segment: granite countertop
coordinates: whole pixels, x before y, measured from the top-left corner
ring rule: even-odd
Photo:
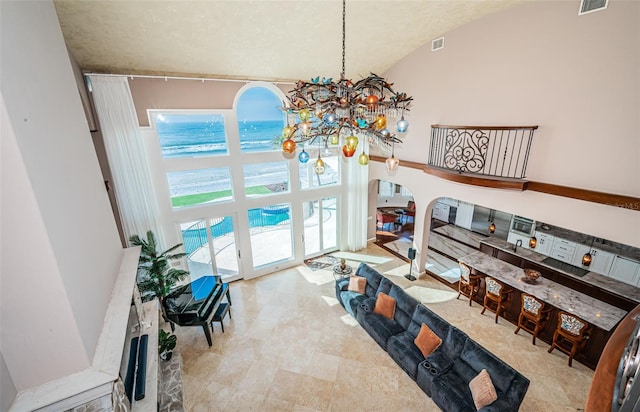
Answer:
[[[487,275],[495,278],[516,289],[535,296],[559,309],[572,313],[590,323],[606,331],[611,331],[628,312],[545,278],[538,279],[538,283],[534,285],[526,283],[521,280],[524,276],[523,269],[493,257],[482,252],[476,252],[460,259],[476,270]]]
[[[589,272],[581,277],[561,270],[545,264],[543,261],[547,256],[525,248],[518,248],[516,253],[513,250],[513,245],[502,239],[490,237],[483,240],[481,242],[493,247],[535,263],[579,280],[583,282],[632,300],[637,303],[640,303],[640,288],[611,278],[594,272]]]
[[[487,238],[486,236],[478,234],[469,230],[461,229],[453,225],[444,225],[431,230],[434,232],[458,241],[465,244],[475,248],[479,249],[481,241]]]

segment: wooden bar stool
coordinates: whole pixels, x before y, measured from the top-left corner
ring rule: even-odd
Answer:
[[[514,333],[517,334],[521,328],[533,335],[532,342],[535,346],[535,341],[538,334],[546,322],[552,309],[551,307],[545,309],[545,303],[539,300],[533,296],[522,292],[521,299],[521,309],[518,321],[518,325]]]
[[[556,330],[554,333],[552,344],[548,351],[550,353],[556,348],[569,355],[568,366],[572,367],[572,360],[576,353],[585,346],[589,337],[593,327],[583,320],[572,314],[562,311],[558,313],[558,322]]]
[[[459,263],[460,272],[459,289],[459,293],[457,299],[462,295],[463,295],[469,298],[469,306],[473,306],[472,305],[473,296],[477,294],[479,289],[479,277],[471,274],[471,268],[463,262],[461,260]]]
[[[486,288],[484,299],[482,314],[488,309],[496,314],[495,319],[495,323],[497,323],[500,313],[506,311],[506,305],[509,299],[509,295],[513,290],[507,290],[505,286],[500,282],[488,276],[485,278]]]

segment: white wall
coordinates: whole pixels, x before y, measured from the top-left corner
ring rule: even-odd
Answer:
[[[15,388],[20,391],[85,368],[91,363],[102,328],[106,309],[122,257],[122,249],[98,165],[69,60],[52,1],[8,2],[2,1],[0,5],[1,54],[0,58],[2,98],[6,107],[2,117],[2,295],[1,310],[2,332],[0,348]]]
[[[607,10],[578,16],[579,0],[529,2],[488,16],[445,34],[444,49],[431,53],[429,43],[410,54],[385,74],[395,84],[395,88],[413,95],[415,104],[408,116],[411,125],[405,143],[395,147],[396,157],[426,164],[431,124],[476,125],[537,125],[527,176],[531,180],[631,196],[640,196],[640,164],[637,160],[640,152],[640,1],[610,0]]]
[[[427,163],[431,124],[490,125],[540,125],[536,131],[527,176],[532,180],[636,197],[640,196],[640,138],[640,2],[611,0],[607,10],[578,17],[579,0],[558,2],[531,2],[486,17],[445,34],[445,48],[434,53],[425,45],[406,57],[385,74],[397,90],[406,91],[414,97],[415,104],[409,115],[410,129],[404,143],[395,147],[397,158]],[[372,162],[370,177],[393,181],[403,185],[413,193],[417,204],[416,244],[423,244],[421,229],[427,209],[436,198],[443,196],[526,216],[558,226],[640,248],[640,204],[632,210],[526,191],[518,192],[476,187],[450,182],[401,166],[393,177],[387,175],[384,164]]]

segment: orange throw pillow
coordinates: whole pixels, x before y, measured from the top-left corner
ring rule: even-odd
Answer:
[[[392,320],[394,316],[396,305],[395,299],[382,292],[380,292],[377,297],[375,306],[373,312]]]
[[[442,341],[426,324],[422,323],[419,333],[414,340],[414,343],[418,348],[421,352],[425,358],[431,354],[435,349],[439,347]]]
[[[366,281],[366,277],[352,276],[349,281],[348,290],[349,291],[353,291],[358,293],[363,294],[365,293]]]
[[[494,386],[486,369],[482,369],[480,373],[473,379],[469,383],[469,387],[471,391],[475,406],[478,410],[496,401],[498,397]]]

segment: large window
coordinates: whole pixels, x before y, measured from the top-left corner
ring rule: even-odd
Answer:
[[[243,164],[245,193],[249,197],[254,197],[268,195],[276,193],[289,191],[289,173],[288,164],[286,161],[275,162],[255,164]]]
[[[254,87],[247,90],[240,96],[237,106],[237,114],[241,148],[243,153],[280,150],[279,138],[285,125],[284,113],[278,108],[283,104],[272,91],[263,87]]]
[[[154,117],[157,134],[159,139],[163,158],[170,158],[207,156],[228,154],[224,117],[222,115],[210,114],[199,115],[195,114],[185,114],[159,113]]]
[[[272,85],[262,84],[242,87],[233,108],[207,111],[155,111],[151,112],[153,138],[148,139],[154,179],[157,189],[165,233],[169,243],[183,242],[187,256],[186,262],[192,279],[209,274],[219,274],[229,280],[260,275],[304,259],[334,250],[338,247],[337,237],[338,217],[336,206],[339,202],[341,158],[337,147],[325,148],[321,154],[325,167],[324,173],[319,175],[313,170],[320,148],[306,147],[313,158],[306,164],[299,163],[297,157],[285,157],[281,151],[282,131],[286,123],[285,113],[280,109],[284,95]],[[237,119],[236,125],[229,119]]]
[[[167,178],[172,205],[174,207],[179,207],[190,206],[212,202],[216,202],[232,200],[233,196],[230,172],[228,168],[218,168],[214,169],[207,169],[191,170],[172,172],[167,172]]]

